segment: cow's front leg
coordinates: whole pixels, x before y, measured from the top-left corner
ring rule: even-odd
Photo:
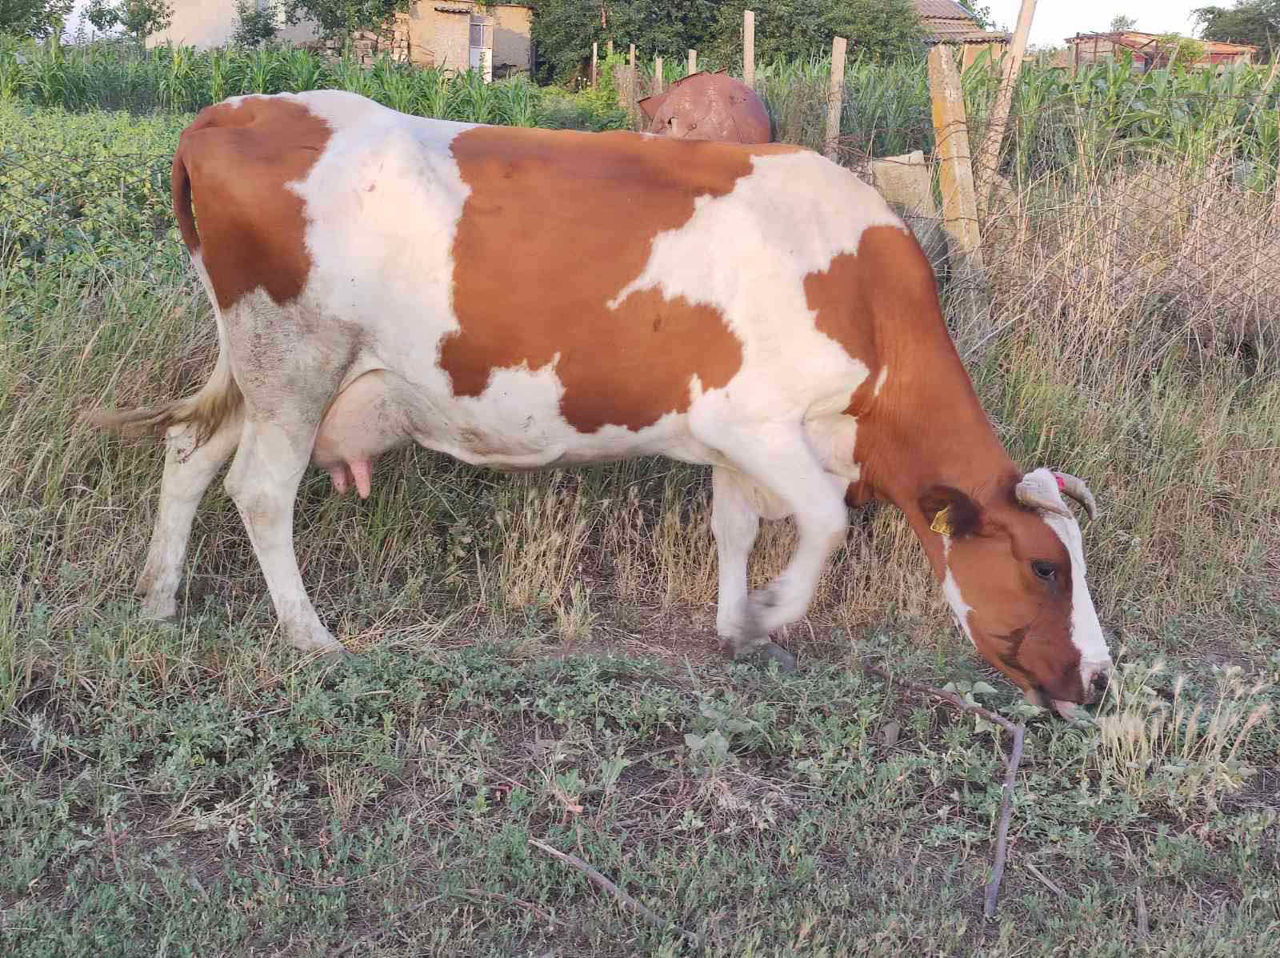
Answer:
[[[303,418],[287,426],[248,419],[244,425],[239,447],[224,485],[239,509],[268,586],[276,614],[292,646],[303,651],[336,652],[343,648],[321,623],[306,592],[297,563],[293,541],[293,509],[299,484],[310,458],[316,424]]]
[[[718,591],[717,634],[736,652],[746,639],[748,590],[748,560],[758,533],[760,518],[742,485],[749,480],[727,467],[715,467],[712,474],[713,499],[711,525],[717,548],[719,586]]]

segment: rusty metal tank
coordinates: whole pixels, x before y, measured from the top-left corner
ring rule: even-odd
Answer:
[[[679,139],[715,140],[747,144],[771,142],[772,138],[770,117],[761,98],[747,85],[723,72],[698,72],[678,80],[662,93],[640,100],[639,105],[649,122],[648,132]]]

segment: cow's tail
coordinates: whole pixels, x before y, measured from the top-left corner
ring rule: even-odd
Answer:
[[[219,351],[213,372],[204,386],[192,395],[153,407],[144,407],[127,410],[97,410],[88,415],[91,425],[127,436],[162,436],[172,426],[188,425],[193,429],[196,446],[203,444],[229,418],[239,411],[243,402],[243,396],[231,372],[227,339],[222,321],[218,315]],[[198,264],[200,243],[193,213],[191,184],[181,145],[174,158],[171,174],[173,211],[184,243]],[[214,312],[218,316],[217,305],[214,301]],[[212,295],[212,289],[206,281],[206,287]]]

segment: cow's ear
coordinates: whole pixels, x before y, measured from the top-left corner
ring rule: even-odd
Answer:
[[[952,487],[938,485],[930,488],[919,499],[919,507],[934,532],[954,538],[969,536],[977,532],[981,524],[981,510],[977,503],[965,493]]]

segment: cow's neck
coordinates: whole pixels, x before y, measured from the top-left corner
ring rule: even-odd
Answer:
[[[938,316],[937,331],[917,328],[897,344],[889,337],[881,338],[880,361],[889,368],[882,392],[875,397],[867,414],[859,419],[858,457],[863,467],[861,497],[873,496],[894,503],[904,512],[939,575],[944,575],[942,538],[929,529],[934,516],[923,515],[918,504],[922,495],[936,485],[947,485],[984,500],[1017,469],[1000,442],[981,407],[970,380]]]

